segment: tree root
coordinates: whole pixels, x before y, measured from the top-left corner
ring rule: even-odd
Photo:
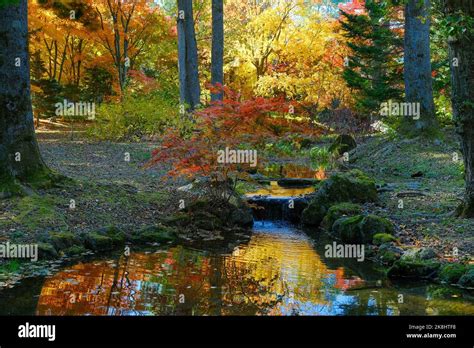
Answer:
[[[60,187],[73,182],[73,180],[69,178],[48,169],[45,169],[38,172],[26,179],[19,178],[5,177],[0,178],[0,199],[5,199],[18,196],[21,197],[33,195],[35,190],[48,189]]]

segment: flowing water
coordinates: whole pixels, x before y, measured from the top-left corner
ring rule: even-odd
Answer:
[[[474,301],[466,294],[456,289],[419,283],[415,284],[393,285],[381,280],[383,275],[373,270],[375,266],[362,262],[323,258],[325,240],[315,240],[292,226],[277,222],[261,221],[256,223],[253,236],[248,244],[238,246],[230,255],[214,254],[178,246],[166,247],[148,252],[132,253],[129,257],[119,256],[79,263],[66,267],[48,277],[25,280],[20,286],[0,292],[0,314],[73,315],[426,315],[438,315],[474,314]]]

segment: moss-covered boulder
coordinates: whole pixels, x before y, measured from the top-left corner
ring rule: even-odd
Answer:
[[[51,243],[57,251],[60,251],[71,247],[77,245],[82,245],[82,243],[79,238],[76,237],[73,233],[69,232],[51,232],[50,235]]]
[[[338,203],[344,202],[359,203],[373,202],[377,201],[377,192],[375,182],[359,170],[352,170],[348,172],[335,174],[323,182],[306,209],[302,212],[302,221],[305,225],[316,226],[320,225],[323,219],[327,213],[330,207]]]
[[[393,235],[386,233],[378,233],[374,235],[372,242],[372,244],[379,246],[386,243],[395,242],[397,241],[397,237],[396,239]]]
[[[436,258],[437,256],[436,252],[431,248],[421,247],[423,248],[411,248],[406,250],[403,255],[403,260],[407,261],[424,260],[428,260]]]
[[[177,227],[183,228],[190,225],[192,222],[192,217],[190,214],[183,212],[178,212],[166,217],[162,220],[164,224]]]
[[[457,283],[464,274],[466,272],[467,268],[465,265],[457,263],[449,263],[444,265],[440,268],[439,277],[440,280],[449,284],[453,284]]]
[[[301,217],[301,221],[304,225],[311,226],[319,226],[322,222],[324,218],[328,211],[329,204],[325,203],[322,199],[318,198],[312,200],[308,206],[303,210]]]
[[[38,243],[38,255],[39,259],[44,260],[54,259],[58,257],[59,256],[57,251],[53,245],[49,243]]]
[[[349,152],[357,147],[357,144],[355,140],[351,135],[346,134],[342,134],[337,137],[333,143],[329,148],[329,151],[338,155],[339,156],[343,155],[345,152]]]
[[[242,202],[233,203],[223,200],[219,202],[214,202],[204,197],[193,202],[182,211],[178,213],[173,217],[168,219],[167,224],[178,225],[182,227],[188,227],[193,226],[198,229],[209,230],[221,230],[224,228],[234,228],[232,227],[249,228],[253,226],[253,217],[251,209]]]
[[[100,234],[96,232],[92,232],[92,233],[87,234],[84,239],[84,243],[87,248],[94,251],[108,251],[112,250],[116,247],[112,238],[102,234]]]
[[[125,243],[126,236],[124,232],[118,228],[114,226],[110,226],[98,230],[97,233],[104,236],[111,238],[116,245],[120,245]]]
[[[361,215],[357,215],[352,217],[339,218],[334,224],[332,228],[331,233],[336,237],[347,243],[356,243],[367,244],[372,242],[374,235],[382,233],[387,234],[394,234],[394,229],[392,224],[389,220],[373,215],[369,215],[365,216]]]
[[[132,243],[142,244],[155,243],[167,243],[176,241],[177,237],[175,230],[169,227],[161,225],[154,226],[150,226],[136,231],[131,234],[130,239]]]
[[[440,263],[436,260],[433,259],[429,260],[423,260],[419,259],[415,260],[406,260],[402,257],[394,263],[392,267],[388,271],[387,276],[390,278],[421,278],[425,279],[432,278],[436,278],[438,272],[440,267]]]
[[[64,250],[64,253],[69,256],[77,256],[87,252],[87,249],[85,247],[76,245]]]
[[[116,249],[124,245],[126,237],[124,232],[117,228],[113,226],[108,226],[87,234],[84,237],[84,245],[89,249],[96,251],[107,251],[111,250]]]
[[[358,204],[343,202],[344,203],[339,203],[330,207],[324,217],[321,226],[328,230],[331,229],[335,221],[339,219],[344,217],[348,217],[361,214],[362,212],[362,207]]]
[[[403,254],[403,250],[389,242],[390,243],[385,243],[379,246],[379,247],[376,254],[376,259],[382,264],[386,266],[390,266],[393,265],[396,261],[400,259]]]
[[[230,224],[235,226],[239,226],[243,228],[251,228],[253,225],[254,221],[252,212],[250,208],[243,206],[241,206],[231,212],[229,219]]]
[[[377,254],[377,258],[380,263],[386,266],[390,266],[394,264],[398,259],[399,256],[395,253],[389,250],[386,250],[382,251]]]
[[[474,267],[470,266],[465,274],[459,279],[458,284],[459,285],[462,287],[467,288],[474,288]]]

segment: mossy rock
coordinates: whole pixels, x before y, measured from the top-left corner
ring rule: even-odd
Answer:
[[[82,246],[73,246],[63,251],[66,255],[71,256],[77,256],[82,254],[88,250]]]
[[[179,218],[182,222],[186,221],[187,222],[186,226],[193,225],[199,229],[209,230],[209,231],[222,229],[224,227],[233,227],[250,228],[253,224],[253,217],[251,209],[241,202],[233,203],[227,201],[217,202],[213,202],[208,199],[200,199],[193,202],[179,214],[175,215],[175,222]],[[188,218],[182,215],[184,214],[188,215]]]
[[[421,278],[426,279],[430,278],[435,278],[440,268],[440,263],[435,260],[404,260],[402,256],[402,258],[396,261],[393,265],[388,271],[387,276],[390,278]]]
[[[308,206],[302,213],[302,222],[306,225],[311,225],[316,226],[320,225],[329,208],[335,204],[344,202],[359,203],[375,202],[378,199],[375,181],[368,177],[361,170],[352,170],[348,172],[335,174],[323,182]]]
[[[355,140],[351,135],[345,134],[340,134],[335,140],[333,144],[329,147],[329,151],[338,155],[341,156],[346,152],[348,152],[356,148],[357,144]]]
[[[400,259],[401,255],[403,254],[403,250],[389,242],[390,243],[385,243],[381,245],[378,249],[377,254],[376,256],[379,262],[386,266],[390,266],[393,265],[396,261]]]
[[[84,241],[85,246],[89,249],[93,250],[94,251],[108,251],[113,250],[116,246],[113,239],[112,238],[102,234],[96,233],[98,232],[94,232],[86,235]]]
[[[114,245],[121,245],[125,243],[126,236],[124,232],[117,227],[113,226],[110,226],[103,228],[96,231],[98,235],[99,234],[108,237],[112,239],[114,243]]]
[[[361,216],[363,215],[357,215],[355,216],[338,219],[334,224],[331,231],[333,235],[339,238],[344,242],[351,243],[358,243],[367,244],[372,242],[374,235],[382,233],[387,234],[393,234],[394,232],[393,225],[386,219],[373,215]]]
[[[454,284],[458,282],[463,275],[465,273],[466,273],[467,268],[465,265],[457,263],[449,263],[442,266],[439,273],[439,278],[440,280],[449,284]]]
[[[386,233],[377,233],[379,234],[375,234],[373,238],[372,243],[379,246],[383,244],[392,242],[396,242],[397,240],[393,235]]]
[[[431,299],[445,299],[449,300],[453,298],[453,296],[460,297],[462,296],[462,291],[451,286],[444,286],[440,287],[439,285],[429,285],[427,288],[427,293]]]
[[[221,228],[225,225],[224,224],[223,220],[219,217],[209,212],[205,211],[198,211],[194,213],[193,218],[193,223],[197,228],[205,230],[210,230],[208,231],[223,229]]]
[[[81,241],[72,233],[68,232],[52,232],[50,233],[51,243],[57,251],[59,251],[64,250],[76,245],[82,245]]]
[[[423,247],[424,248],[413,248],[406,250],[402,257],[403,261],[409,261],[426,260],[435,259],[437,256],[435,251],[431,248],[427,248]]]
[[[53,245],[49,243],[38,243],[38,255],[39,259],[48,259],[46,260],[58,258],[57,257],[59,256],[57,251]]]
[[[322,222],[322,226],[328,230],[331,229],[335,221],[343,217],[350,216],[358,215],[362,213],[362,207],[357,204],[345,202],[331,206],[324,217]]]
[[[163,219],[162,221],[167,225],[179,227],[185,227],[190,225],[192,221],[192,219],[190,215],[186,213],[182,212],[179,212]]]
[[[237,226],[244,228],[251,228],[253,225],[254,221],[252,212],[250,208],[243,206],[244,207],[239,207],[235,210],[232,211],[229,220],[232,225]]]
[[[313,199],[307,207],[303,210],[301,218],[302,223],[309,226],[319,226],[322,222],[328,211],[327,205],[325,202],[317,203],[323,200],[317,199]]]
[[[175,232],[172,228],[159,225],[147,227],[132,233],[131,237],[131,241],[135,243],[141,244],[156,243],[167,243],[176,241],[177,237]]]
[[[474,288],[474,267],[470,266],[467,271],[459,280],[457,284],[465,288]]]
[[[389,266],[393,265],[399,258],[400,256],[394,252],[389,250],[386,250],[379,252],[377,255],[378,260],[384,265]]]

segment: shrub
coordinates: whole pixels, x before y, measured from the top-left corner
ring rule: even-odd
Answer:
[[[159,93],[151,93],[147,95],[137,93],[127,95],[119,102],[104,103],[97,109],[96,121],[89,130],[90,135],[100,140],[121,140],[138,141],[144,138],[150,138],[154,136],[160,135],[169,128],[176,128],[183,132],[191,127],[191,123],[190,119],[180,116],[178,105],[174,105]]]

